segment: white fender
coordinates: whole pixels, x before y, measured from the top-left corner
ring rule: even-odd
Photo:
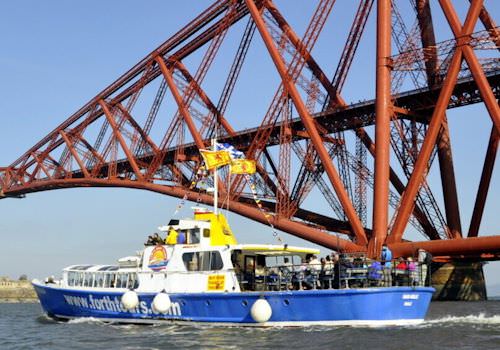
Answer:
[[[138,306],[139,302],[139,299],[137,293],[131,290],[129,290],[123,294],[121,298],[121,302],[125,309],[130,310],[134,309]]]
[[[155,313],[165,313],[169,310],[171,305],[171,301],[167,293],[163,292],[161,292],[156,295],[153,300],[152,304],[152,308]]]
[[[255,302],[252,306],[250,312],[252,317],[256,322],[261,323],[268,321],[271,318],[272,314],[272,309],[270,305],[267,300],[261,298],[256,301]]]

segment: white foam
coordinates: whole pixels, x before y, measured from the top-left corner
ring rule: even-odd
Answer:
[[[101,320],[97,318],[91,317],[81,317],[79,318],[73,318],[68,321],[69,324],[103,324],[105,323]]]

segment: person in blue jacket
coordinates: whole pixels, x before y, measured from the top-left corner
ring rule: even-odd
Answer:
[[[384,268],[383,271],[384,282],[384,286],[388,287],[392,286],[392,261],[391,263],[392,257],[392,253],[390,249],[388,248],[386,244],[384,244],[382,248],[381,257],[381,261]]]

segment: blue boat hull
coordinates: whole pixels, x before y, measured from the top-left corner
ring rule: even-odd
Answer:
[[[154,313],[151,306],[155,293],[138,293],[140,302],[134,310],[125,310],[120,302],[121,292],[88,291],[62,288],[56,286],[33,283],[44,311],[51,317],[66,319],[89,317],[115,322],[136,323],[156,323],[164,321],[185,321],[264,326],[276,325],[280,326],[317,324],[324,325],[389,325],[410,324],[422,322],[426,314],[434,289],[427,287],[399,287],[329,290],[281,291],[226,293],[209,293],[169,294],[172,305],[167,313],[163,314]],[[272,315],[268,322],[256,323],[251,316],[250,311],[253,303],[260,298],[265,298],[272,308]]]

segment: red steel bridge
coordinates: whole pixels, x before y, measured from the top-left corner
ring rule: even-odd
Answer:
[[[345,37],[327,38],[342,43],[343,51],[335,54],[328,67],[316,60],[314,49],[329,18],[336,13],[335,0],[317,0],[307,28],[299,34],[272,0],[220,0],[215,2],[8,166],[0,168],[0,198],[20,197],[33,192],[79,187],[123,187],[147,190],[208,204],[212,203],[210,178],[202,176],[199,149],[208,148],[213,137],[232,145],[258,163],[251,187],[247,177],[223,172],[219,190],[223,199],[220,205],[246,217],[326,247],[346,251],[365,251],[376,257],[385,241],[399,255],[412,255],[418,246],[444,258],[470,258],[478,260],[498,260],[500,256],[500,235],[478,235],[495,163],[500,131],[500,109],[498,103],[500,92],[500,29],[481,0],[471,0],[464,18],[460,19],[451,0],[353,0],[352,20]],[[446,110],[483,103],[486,113],[474,117],[485,119],[491,127],[483,132],[489,142],[481,157],[484,161],[470,224],[463,228]],[[249,62],[248,53],[253,43],[272,66],[280,81],[267,99],[255,98],[248,91],[245,97],[257,106],[265,103],[267,109],[252,129],[238,130],[239,117],[231,112],[231,99],[246,83],[241,73],[249,64],[256,73],[261,62]],[[359,43],[376,38],[374,60],[362,62],[376,77],[376,84],[365,88],[374,92],[368,100],[351,104],[343,96],[343,87],[358,58],[364,54]],[[451,36],[439,41],[434,29],[437,10]],[[441,175],[436,184],[427,180],[427,174],[432,168]],[[221,48],[231,53],[232,62],[221,69],[218,62],[229,57]],[[319,210],[314,204],[320,196],[326,205]],[[468,140],[453,139],[455,145]],[[218,66],[215,80],[212,68]],[[369,26],[369,16],[376,20]]]

